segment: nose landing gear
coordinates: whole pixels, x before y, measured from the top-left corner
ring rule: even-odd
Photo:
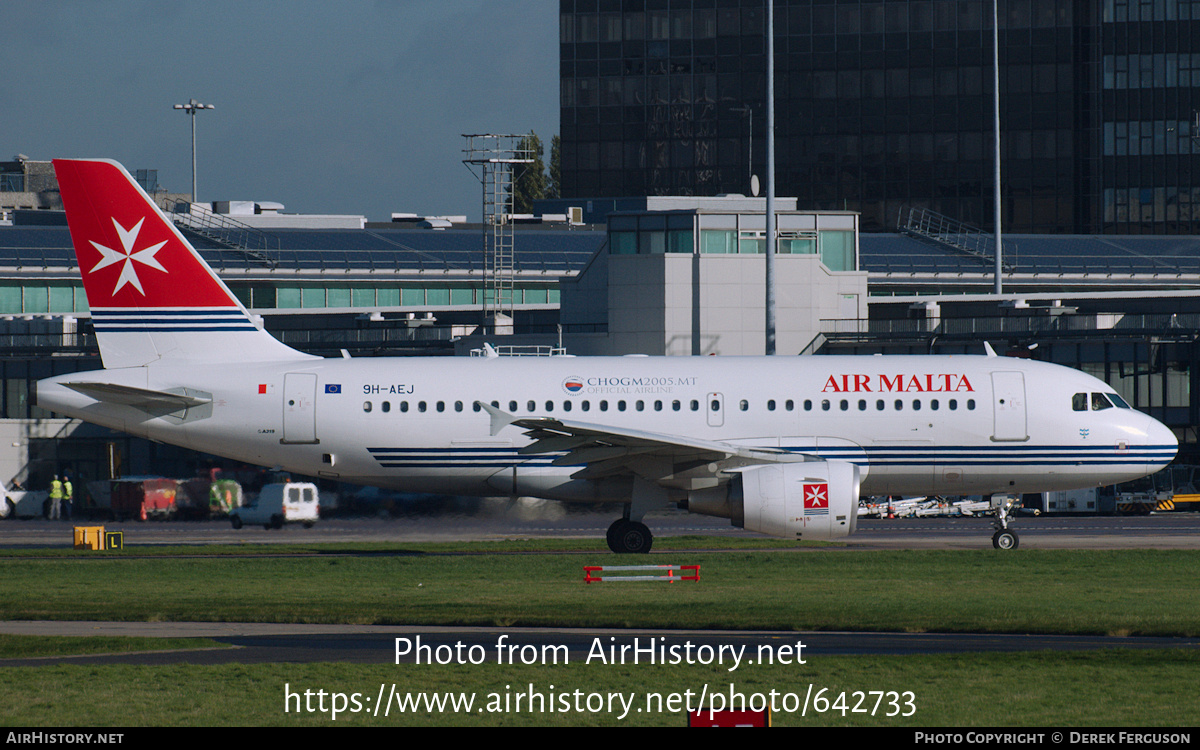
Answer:
[[[997,519],[994,525],[997,530],[993,536],[992,541],[994,549],[1007,550],[1017,549],[1019,545],[1019,538],[1016,532],[1008,528],[1009,513],[1021,504],[1018,497],[1009,496],[999,500],[996,512]]]

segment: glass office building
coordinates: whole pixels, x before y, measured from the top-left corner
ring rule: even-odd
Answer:
[[[1006,231],[1021,233],[1200,234],[1200,135],[1195,124],[1200,103],[1200,0],[999,0],[1003,218]],[[893,229],[902,207],[923,207],[989,230],[993,227],[991,2],[971,1],[868,2],[775,0],[777,195],[797,196],[800,209],[861,211],[863,232]],[[560,0],[562,184],[564,198],[750,193],[750,176],[765,173],[765,3],[761,0]]]

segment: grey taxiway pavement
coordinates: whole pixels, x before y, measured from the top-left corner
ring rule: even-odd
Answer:
[[[618,509],[570,511],[557,504],[523,504],[500,501],[493,503],[474,503],[460,510],[390,516],[323,519],[311,530],[292,525],[278,531],[249,526],[235,531],[227,521],[180,522],[56,522],[41,520],[0,520],[0,548],[64,547],[73,543],[72,525],[103,524],[108,531],[122,531],[126,545],[169,545],[373,542],[402,543],[538,538],[592,538],[603,552],[605,531],[619,513]],[[1010,525],[1020,536],[1020,549],[1200,549],[1200,513],[1171,513],[1146,516],[1017,516]],[[842,541],[845,550],[886,549],[991,549],[992,520],[981,517],[859,519],[857,533]],[[672,511],[648,514],[646,520],[656,537],[695,535],[742,538],[760,536],[732,527],[728,520]]]
[[[1200,648],[1200,639],[998,634],[948,634],[638,630],[535,628],[460,628],[450,627],[213,623],[40,622],[0,622],[0,634],[206,637],[234,647],[82,656],[0,660],[0,666],[35,666],[53,664],[288,663],[321,662],[388,664],[413,662],[418,644],[445,655],[477,647],[476,653],[493,659],[499,649],[531,647],[540,654],[544,646],[566,651],[571,662],[584,661],[592,650],[629,645],[703,648],[745,648],[745,654],[758,654],[760,646],[773,651],[784,645],[792,647],[797,658],[852,654],[911,654],[1053,650],[1060,651],[1123,648]]]

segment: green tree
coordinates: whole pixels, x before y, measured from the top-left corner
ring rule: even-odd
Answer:
[[[519,214],[533,213],[533,201],[547,196],[547,180],[542,156],[544,149],[540,138],[532,131],[518,142],[518,149],[527,151],[534,162],[517,166],[517,174],[513,186],[513,212]]]
[[[550,153],[550,159],[548,180],[546,190],[546,197],[552,199],[557,199],[562,197],[561,183],[561,142],[560,135],[553,135]]]

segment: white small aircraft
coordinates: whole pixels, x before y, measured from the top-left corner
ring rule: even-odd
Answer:
[[[648,510],[669,504],[729,519],[737,527],[792,539],[834,539],[855,531],[859,495],[1006,495],[1114,484],[1155,472],[1176,456],[1177,438],[1161,423],[1129,407],[1106,383],[1078,371],[1041,362],[992,356],[400,358],[323,359],[292,350],[265,332],[121,166],[109,160],[58,160],[54,163],[105,369],[40,380],[36,400],[43,408],[147,438],[303,474],[399,490],[482,496],[503,494],[582,502],[621,502],[626,509],[607,534],[615,552],[648,552],[653,536],[641,521]],[[1010,549],[1019,543],[1001,511],[993,544]]]

